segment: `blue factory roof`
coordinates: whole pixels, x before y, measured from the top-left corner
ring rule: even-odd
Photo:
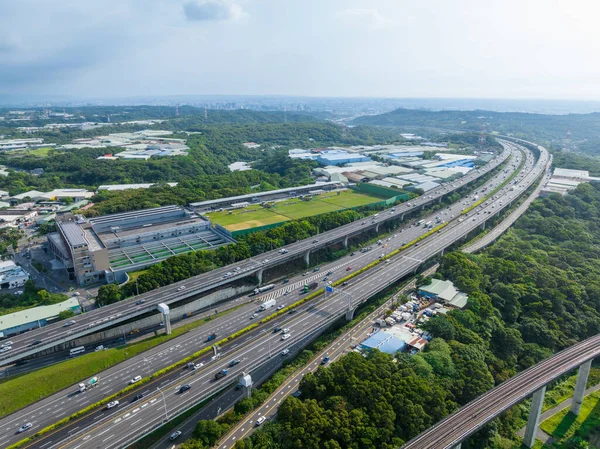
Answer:
[[[383,331],[379,331],[371,336],[366,340],[362,342],[361,346],[366,349],[377,349],[384,353],[393,354],[404,349],[406,343],[398,338]]]

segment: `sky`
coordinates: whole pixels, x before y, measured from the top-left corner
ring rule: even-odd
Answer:
[[[360,97],[532,98],[600,100],[600,28],[597,24],[600,3],[590,0],[368,0],[0,0],[0,95],[58,95],[87,98],[207,94],[248,95],[280,95]]]

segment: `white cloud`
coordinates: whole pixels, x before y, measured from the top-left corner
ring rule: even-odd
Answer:
[[[372,29],[382,29],[388,27],[393,22],[384,17],[378,10],[374,9],[352,8],[353,9],[348,9],[338,14],[346,23],[352,26],[366,26]]]
[[[241,17],[244,13],[244,12],[241,6],[230,1],[224,0],[189,0],[183,4],[184,13],[186,18],[191,21],[208,21],[231,20],[235,20]]]

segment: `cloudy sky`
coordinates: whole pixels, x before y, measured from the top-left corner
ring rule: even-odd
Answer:
[[[0,0],[0,94],[63,95],[82,97],[194,94],[257,94],[325,96],[539,98],[600,99],[600,4],[592,0],[257,0]]]

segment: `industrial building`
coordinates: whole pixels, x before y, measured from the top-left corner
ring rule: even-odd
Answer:
[[[447,281],[436,279],[432,279],[430,284],[419,287],[418,294],[423,297],[433,299],[439,302],[458,308],[463,308],[467,305],[468,297],[466,294],[461,292],[456,289],[452,281]]]
[[[119,191],[133,189],[147,189],[157,184],[149,183],[141,183],[139,184],[124,184],[104,185],[100,185],[97,190],[100,191],[104,190],[111,191]],[[173,182],[169,183],[165,183],[171,187],[177,186],[178,182]]]
[[[324,193],[322,192],[332,190],[340,186],[340,182],[323,182],[325,183],[312,184],[303,186],[287,188],[269,191],[236,196],[199,202],[190,203],[190,207],[194,208],[198,212],[206,212],[223,208],[230,208],[241,203],[246,203],[250,204],[303,195],[317,194],[314,192]]]
[[[70,310],[77,314],[81,312],[80,304],[76,298],[71,298],[60,303],[44,306],[40,306],[0,316],[0,332],[4,337],[8,337],[33,329],[42,327],[58,317],[62,311]]]
[[[580,184],[584,182],[596,181],[600,181],[600,178],[589,176],[589,171],[558,168],[555,168],[552,176],[547,184],[541,189],[540,194],[542,196],[546,196],[552,193],[556,193],[562,195],[566,194],[567,192],[576,188]]]
[[[21,267],[15,264],[15,262],[9,260],[0,262],[0,289],[10,289],[22,287],[25,285],[26,281],[30,279],[29,274]]]
[[[88,219],[68,213],[57,217],[57,232],[48,234],[48,246],[55,257],[54,264],[55,269],[66,269],[72,279],[83,285],[106,281],[107,282],[121,281],[125,279],[125,272],[139,269],[155,264],[171,256],[197,250],[212,249],[234,242],[226,233],[213,228],[211,222],[196,214],[179,206],[166,206],[155,208],[96,217]]]
[[[367,162],[372,161],[370,157],[362,155],[358,153],[349,153],[345,151],[341,150],[328,150],[322,152],[316,159],[318,163],[325,166],[334,165],[338,166],[347,164],[361,162]]]
[[[40,201],[53,201],[68,198],[78,201],[90,198],[94,196],[94,193],[83,189],[74,188],[70,189],[57,189],[47,192],[43,192],[35,190],[28,191],[20,194],[14,195],[7,198],[11,203],[16,204],[24,201],[28,199],[35,202]]]

